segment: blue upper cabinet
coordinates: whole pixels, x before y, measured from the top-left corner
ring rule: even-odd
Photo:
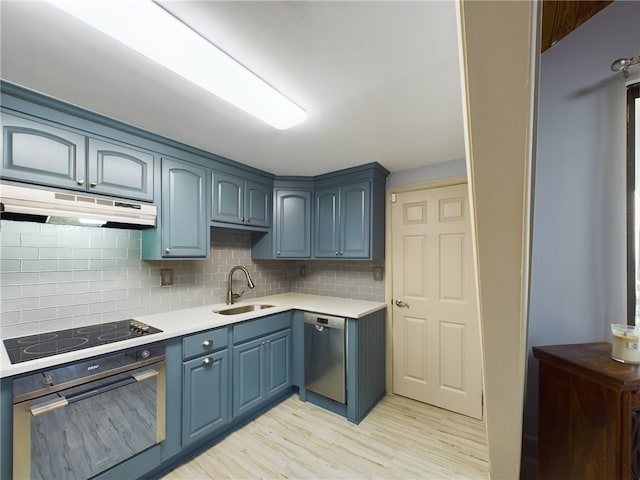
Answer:
[[[299,190],[276,190],[275,197],[276,206],[275,233],[275,258],[309,258],[311,254],[311,192]]]
[[[318,176],[315,180],[315,205],[314,258],[355,259],[366,259],[377,260],[384,259],[385,251],[385,196],[386,178],[390,173],[377,162]]]
[[[2,142],[3,160],[1,176],[6,179],[79,191],[88,192],[144,201],[153,201],[153,184],[154,154],[142,149],[133,148],[117,143],[89,137],[72,129],[67,129],[3,112],[2,119]]]
[[[358,182],[358,183],[317,191],[315,197],[316,204],[315,215],[315,246],[314,253],[316,258],[370,258],[370,224],[371,188],[369,182]]]
[[[158,231],[150,230],[143,231],[143,258],[147,259],[156,258],[207,258],[209,250],[209,226],[206,220],[206,203],[205,199],[206,183],[206,170],[195,165],[166,158],[162,158],[161,222]],[[160,244],[155,240],[161,239]]]
[[[53,186],[82,191],[86,191],[86,137],[79,133],[9,114],[2,111],[2,148],[3,158],[1,174],[2,178],[37,184]]]
[[[270,226],[272,189],[269,185],[224,172],[214,171],[212,175],[212,221],[214,225],[225,226],[241,226],[245,229],[256,229],[264,230]]]
[[[152,153],[107,141],[89,138],[89,160],[88,165],[89,191],[104,194],[126,198],[132,198],[147,201],[153,201],[153,179],[154,157]]]

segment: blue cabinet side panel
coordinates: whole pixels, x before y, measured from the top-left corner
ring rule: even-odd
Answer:
[[[4,479],[8,479],[12,478],[12,457],[13,453],[12,442],[13,422],[12,418],[13,414],[13,391],[12,384],[13,380],[10,378],[5,378],[0,381],[0,474],[0,478]]]
[[[291,332],[292,330],[292,384],[300,388],[304,386],[304,322],[303,318],[304,312],[299,310],[295,310],[292,315]]]
[[[348,318],[348,342],[347,349],[348,353],[347,402],[347,419],[358,424],[375,405],[385,393],[385,350],[386,310],[380,310],[357,320]]]

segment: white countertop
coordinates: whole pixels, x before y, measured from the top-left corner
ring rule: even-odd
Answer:
[[[21,374],[99,355],[185,335],[294,309],[314,312],[335,316],[358,319],[386,307],[385,303],[294,293],[288,293],[237,302],[234,306],[250,304],[268,304],[274,307],[235,315],[223,315],[213,311],[231,307],[224,304],[219,304],[135,317],[135,319],[162,330],[160,333],[83,349],[15,364],[11,364],[3,343],[0,355],[0,378]]]

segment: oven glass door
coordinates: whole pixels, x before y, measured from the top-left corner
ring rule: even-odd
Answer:
[[[126,372],[49,395],[14,405],[14,477],[38,479],[87,479],[107,469],[164,440],[165,388],[165,362],[158,363]],[[29,458],[18,458],[25,453]]]

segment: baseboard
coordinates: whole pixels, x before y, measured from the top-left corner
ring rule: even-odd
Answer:
[[[520,478],[522,480],[537,479],[538,437],[536,436],[524,434],[522,440],[522,450],[521,457]]]

